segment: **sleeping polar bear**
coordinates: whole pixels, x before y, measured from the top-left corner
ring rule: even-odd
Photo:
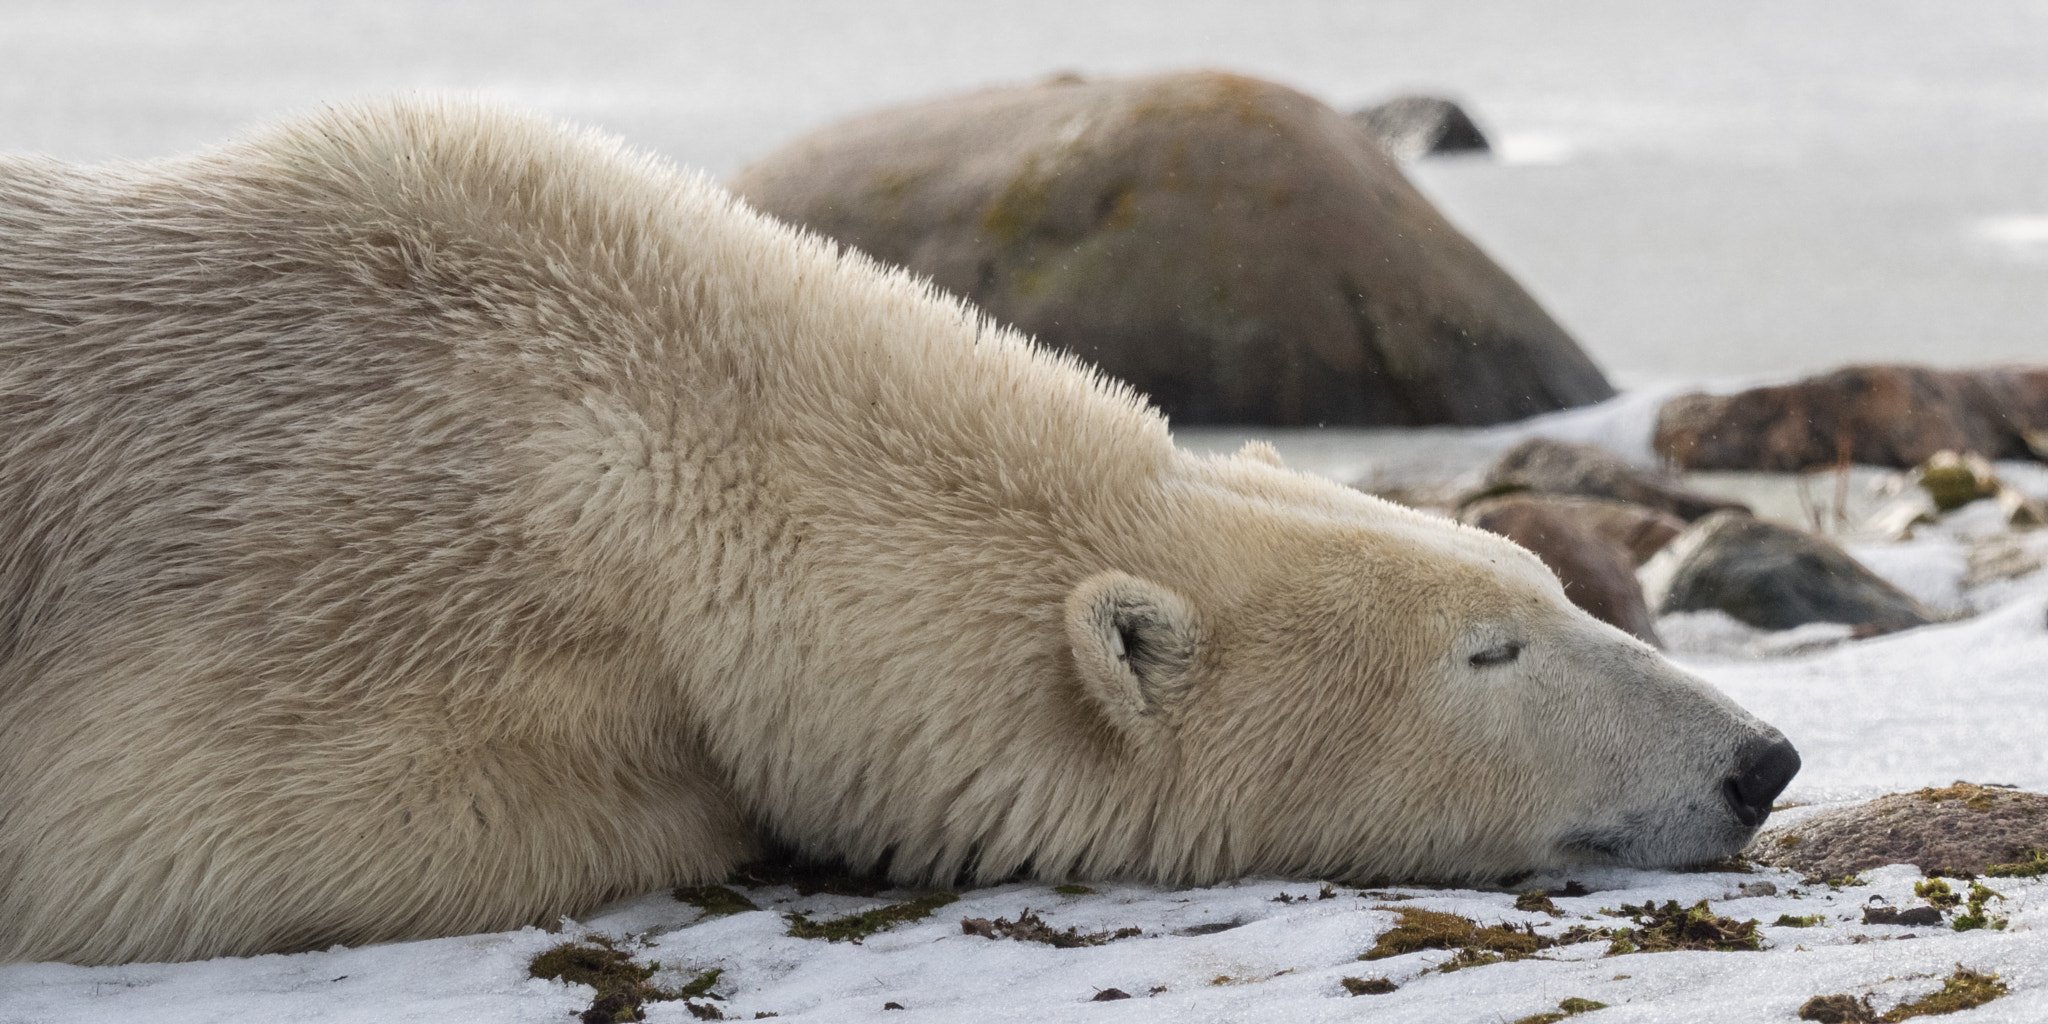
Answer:
[[[1175,449],[1164,421],[1132,394],[912,279],[752,213],[712,185],[540,121],[456,102],[398,101],[329,111],[185,160],[83,169],[24,157],[0,161],[0,919],[0,958],[112,962],[280,951],[513,927],[673,883],[720,878],[767,837],[912,883],[1110,876],[1191,884],[1237,875],[1476,878],[1585,860],[1651,865],[1709,860],[1740,849],[1798,765],[1784,738],[1643,645],[1575,609],[1536,558],[1503,540],[1282,469],[1266,447],[1213,459]]]

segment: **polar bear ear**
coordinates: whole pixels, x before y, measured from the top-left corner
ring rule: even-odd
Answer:
[[[1066,626],[1082,685],[1110,717],[1121,724],[1170,716],[1188,698],[1201,637],[1194,611],[1185,600],[1161,585],[1113,570],[1093,576],[1076,586],[1066,600]]]
[[[1247,440],[1236,453],[1237,458],[1260,462],[1278,468],[1285,468],[1281,455],[1271,443],[1259,440]]]

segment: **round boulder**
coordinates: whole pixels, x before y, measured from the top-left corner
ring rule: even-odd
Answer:
[[[1913,864],[1929,874],[1974,875],[2021,875],[2042,873],[2048,862],[2048,795],[1958,782],[1950,786],[1889,795],[1865,803],[1815,814],[1798,822],[1771,828],[1759,834],[1745,853],[1750,860],[1823,878],[1837,878],[1893,863]]]
[[[1873,635],[1927,624],[1932,618],[1919,603],[1824,538],[1734,512],[1718,512],[1695,523],[1644,565],[1641,576],[1647,599],[1658,614],[1716,609],[1759,629],[1782,630],[1813,622],[1849,623]]]
[[[1527,293],[1435,210],[1365,132],[1323,103],[1278,85],[1225,73],[1187,73],[1127,80],[1083,81],[1070,77],[871,114],[816,130],[743,170],[731,184],[753,206],[928,277],[1052,346],[1067,349],[1137,387],[1178,423],[1406,425],[1494,423],[1605,399],[1614,392],[1596,366]]]

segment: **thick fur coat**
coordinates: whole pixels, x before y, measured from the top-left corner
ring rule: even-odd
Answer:
[[[334,109],[186,159],[81,168],[28,157],[0,160],[0,958],[106,962],[258,953],[518,926],[667,884],[721,877],[765,836],[914,882],[1091,875],[1202,883],[1242,872],[1473,877],[1589,857],[1658,864],[1722,855],[1748,838],[1718,788],[1769,730],[1635,641],[1578,613],[1532,556],[1498,539],[1281,469],[1267,448],[1213,460],[1175,449],[1163,420],[1132,395],[912,279],[752,213],[711,184],[544,122],[463,103],[409,100]]]

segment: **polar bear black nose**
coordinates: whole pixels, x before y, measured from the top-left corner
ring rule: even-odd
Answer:
[[[1768,817],[1773,802],[1801,768],[1801,759],[1791,743],[1783,738],[1774,742],[1759,738],[1745,745],[1737,757],[1738,771],[1723,782],[1723,795],[1736,817],[1746,826],[1758,826]]]

